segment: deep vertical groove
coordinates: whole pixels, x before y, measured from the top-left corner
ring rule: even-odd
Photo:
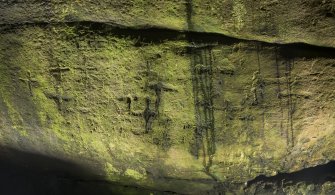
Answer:
[[[283,133],[283,121],[284,115],[282,105],[281,87],[280,77],[280,73],[278,61],[278,49],[276,46],[275,51],[275,56],[276,70],[277,86],[277,96],[279,100],[279,104],[281,117],[280,122],[280,129],[282,135]],[[289,143],[288,132],[286,129],[286,138],[287,144]]]
[[[213,94],[212,77],[213,73],[212,68],[213,63],[212,54],[211,48],[205,47],[201,48],[197,48],[194,44],[192,38],[190,34],[185,34],[190,46],[188,50],[189,55],[190,53],[193,90],[195,111],[195,115],[196,125],[194,139],[195,137],[194,155],[199,159],[199,151],[201,147],[202,149],[203,162],[204,172],[216,181],[218,181],[216,177],[210,173],[210,167],[212,166],[212,162],[213,156],[215,152],[215,132],[213,106]],[[188,30],[193,32],[194,26],[192,21],[193,9],[193,4],[192,0],[187,0],[186,5],[187,20]]]
[[[293,132],[292,117],[292,101],[291,84],[291,71],[292,69],[291,60],[288,60],[286,63],[286,78],[287,88],[288,98],[287,102],[288,114],[287,131],[290,132],[291,135],[290,136],[291,145],[293,148],[294,144]]]
[[[210,72],[211,77],[210,84],[210,88],[209,93],[210,91],[210,106],[211,104],[210,111],[210,116],[211,120],[210,123],[211,143],[211,158],[216,151],[215,142],[216,142],[215,137],[215,124],[214,111],[214,107],[213,96],[214,98],[213,89],[213,55],[211,51],[209,49],[209,54]],[[212,161],[212,160],[213,159],[209,160]]]
[[[292,145],[294,148],[295,143],[294,140],[294,136],[293,121],[293,114],[294,110],[293,109],[293,102],[291,97],[291,104],[290,111],[291,125],[290,123],[291,127],[291,133]],[[292,62],[290,72],[290,78],[291,76],[291,72],[294,66],[294,59],[292,59]],[[292,94],[292,90],[291,81],[290,83],[290,90]]]
[[[196,123],[195,134],[195,143],[194,154],[198,159],[199,157],[199,151],[201,143],[201,134],[202,134],[200,126],[201,116],[198,115],[198,113],[200,113],[199,107],[196,105],[200,103],[198,92],[198,90],[196,90],[196,86],[198,86],[198,79],[196,76],[196,71],[195,66],[197,63],[197,55],[195,54],[194,56],[193,51],[190,47],[191,62],[191,70],[192,74],[193,92],[194,97],[195,113],[195,119]]]
[[[288,73],[289,69],[288,71],[289,62],[286,61],[285,66],[285,72],[287,93],[288,98],[287,99],[287,122],[286,126],[287,132],[291,132],[289,131],[290,125],[290,97],[291,93],[290,95],[289,84],[289,78],[288,74],[290,73]],[[288,139],[289,141],[289,137],[288,135]]]
[[[265,129],[265,114],[266,110],[264,101],[265,99],[265,84],[264,84],[262,75],[261,70],[260,56],[259,53],[260,51],[259,44],[257,44],[257,54],[258,68],[259,74],[262,80],[261,81],[261,96],[262,100],[263,100],[261,104],[262,110],[262,128],[260,133],[261,137],[262,137],[266,136],[264,135]]]
[[[258,66],[258,70],[261,75],[261,69],[260,62],[259,49],[259,44],[257,44],[257,56]]]
[[[293,121],[293,117],[294,109],[293,104],[294,106],[292,99],[291,100],[291,116],[290,114],[291,120],[291,128],[292,142],[293,148],[294,146],[294,136]],[[290,73],[290,77],[291,77],[291,73],[293,68],[294,68],[294,59],[292,59],[291,69]],[[290,88],[292,94],[292,90],[291,81],[290,83]]]
[[[215,153],[215,135],[213,99],[213,72],[212,67],[213,63],[212,54],[211,48],[204,47],[206,48],[190,48],[191,54],[191,66],[193,86],[193,90],[195,106],[195,116],[197,125],[195,135],[195,155],[199,158],[199,149],[202,148],[203,164],[205,173],[217,181],[214,175],[210,173],[210,168],[212,165],[213,156]]]
[[[194,30],[194,26],[192,21],[193,9],[193,0],[186,0],[186,9],[187,19],[186,17],[187,21],[188,29],[190,31]]]

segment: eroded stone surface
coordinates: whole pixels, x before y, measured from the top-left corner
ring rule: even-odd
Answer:
[[[333,0],[299,0],[295,1],[285,0],[277,1],[279,0],[222,0],[185,0],[181,1],[171,0],[167,0],[163,1],[159,0],[152,1],[146,0],[103,1],[96,2],[91,0],[71,1],[57,0],[43,1],[39,0],[29,1],[15,1],[5,0],[0,3],[0,24],[46,22],[62,22],[87,21],[104,22],[112,24],[135,28],[148,27],[152,26],[178,30],[188,30],[202,32],[209,32],[218,33],[243,39],[248,39],[279,43],[302,42],[315,45],[333,47],[335,46],[334,36],[335,16],[335,4]]]
[[[311,12],[313,16],[326,17],[328,20],[317,21],[305,31],[300,31],[306,21],[294,24],[307,16],[286,10],[290,20],[281,19],[284,6],[321,9],[324,4],[331,5],[331,1],[313,2],[264,2],[252,5],[244,1],[226,1],[209,3],[161,1],[154,2],[136,1],[109,2],[77,1],[70,3],[55,1],[46,2],[34,1],[29,4],[17,1],[1,3],[2,22],[0,40],[0,95],[0,139],[2,145],[55,156],[87,165],[109,181],[155,190],[191,194],[215,193],[225,191],[238,193],[261,192],[263,183],[244,190],[244,183],[260,175],[274,176],[281,172],[293,172],[309,167],[324,164],[334,159],[334,70],[335,62],[334,49],[300,44],[281,45],[242,40],[253,38],[265,41],[302,42],[318,45],[332,46],[333,34],[329,34],[333,18],[332,9],[327,8],[324,16]],[[192,33],[152,28],[148,29],[136,28],[148,25],[167,28],[200,31],[202,33]],[[310,184],[304,183],[284,189],[293,193],[311,188]],[[331,190],[334,183],[330,182],[314,187],[320,191]],[[215,32],[243,38],[235,39],[204,32]],[[116,28],[115,23],[133,28]],[[262,23],[268,12],[273,16]],[[32,10],[28,16],[23,13],[25,9]],[[292,28],[281,30],[284,24]],[[172,5],[174,9],[161,9]],[[321,31],[311,30],[318,27]],[[222,12],[223,6],[228,12]]]

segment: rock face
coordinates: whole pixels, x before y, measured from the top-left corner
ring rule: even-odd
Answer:
[[[81,179],[90,179],[114,189],[114,193],[147,193],[216,194],[230,192],[240,194],[276,193],[281,194],[331,193],[335,188],[333,163],[325,164],[334,159],[335,87],[335,2],[331,0],[260,1],[236,0],[141,1],[137,0],[113,1],[64,1],[60,0],[40,1],[19,1],[5,0],[0,2],[0,59],[0,142],[3,148],[12,148],[75,163],[90,171],[90,175],[80,175]],[[309,179],[314,167],[320,174],[317,180]]]
[[[98,2],[91,0],[70,1],[62,0],[33,0],[29,1],[23,0],[2,0],[0,7],[0,23],[4,24],[78,22],[86,21],[107,23],[119,26],[139,28],[157,27],[178,30],[217,33],[244,39],[262,40],[268,42],[284,43],[301,42],[322,46],[335,47],[334,37],[335,23],[335,4],[333,0],[229,0],[155,0],[151,1],[145,0],[102,0]]]

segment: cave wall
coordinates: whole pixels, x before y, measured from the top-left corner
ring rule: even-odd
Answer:
[[[264,1],[253,4],[247,1],[194,2],[160,1],[107,1],[96,3],[92,1],[32,1],[4,1],[0,3],[1,16],[0,55],[0,103],[1,145],[77,162],[91,168],[105,180],[155,190],[191,194],[214,193],[231,189],[241,193],[243,184],[260,175],[273,176],[281,172],[291,172],[326,163],[334,159],[334,76],[335,56],[333,28],[334,14],[332,1],[312,2],[308,1]],[[305,19],[309,14],[320,19],[311,25]],[[310,9],[303,12],[293,9],[287,10],[288,6]]]
[[[0,5],[0,24],[43,23],[90,21],[101,22],[122,26],[138,28],[156,27],[180,30],[189,30],[201,32],[209,32],[218,33],[245,39],[260,40],[270,42],[282,43],[303,42],[321,46],[334,47],[335,4],[333,0],[298,0],[294,1],[286,0],[226,0],[222,1],[218,0],[187,0],[183,1],[173,0],[157,0],[153,1],[139,0],[125,0],[121,1],[113,0],[103,0],[99,1],[87,0],[74,1],[56,0],[33,0],[29,1],[23,0],[3,0]]]

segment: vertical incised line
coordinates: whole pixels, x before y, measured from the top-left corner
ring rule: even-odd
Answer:
[[[291,64],[291,60],[288,60],[286,63],[286,74],[287,88],[288,98],[287,102],[288,114],[287,130],[290,134],[290,139],[291,145],[293,148],[294,144],[293,132],[292,117],[292,101],[291,84],[291,68],[292,70]]]
[[[260,57],[259,53],[260,51],[259,44],[257,44],[257,55],[258,67],[259,75],[260,75],[262,80],[260,81],[262,82],[261,85],[262,85],[261,88],[262,102],[262,125],[261,134],[260,132],[261,137],[262,137],[266,136],[264,135],[265,129],[265,114],[266,110],[264,101],[265,99],[265,83],[263,83],[263,79],[261,69]]]
[[[283,134],[283,121],[284,115],[282,105],[281,87],[280,74],[280,73],[278,61],[278,47],[276,47],[275,50],[275,55],[276,69],[277,85],[277,96],[279,100],[280,114],[281,114],[280,125],[281,134]],[[286,129],[286,137],[287,145],[289,142],[288,133]]]

